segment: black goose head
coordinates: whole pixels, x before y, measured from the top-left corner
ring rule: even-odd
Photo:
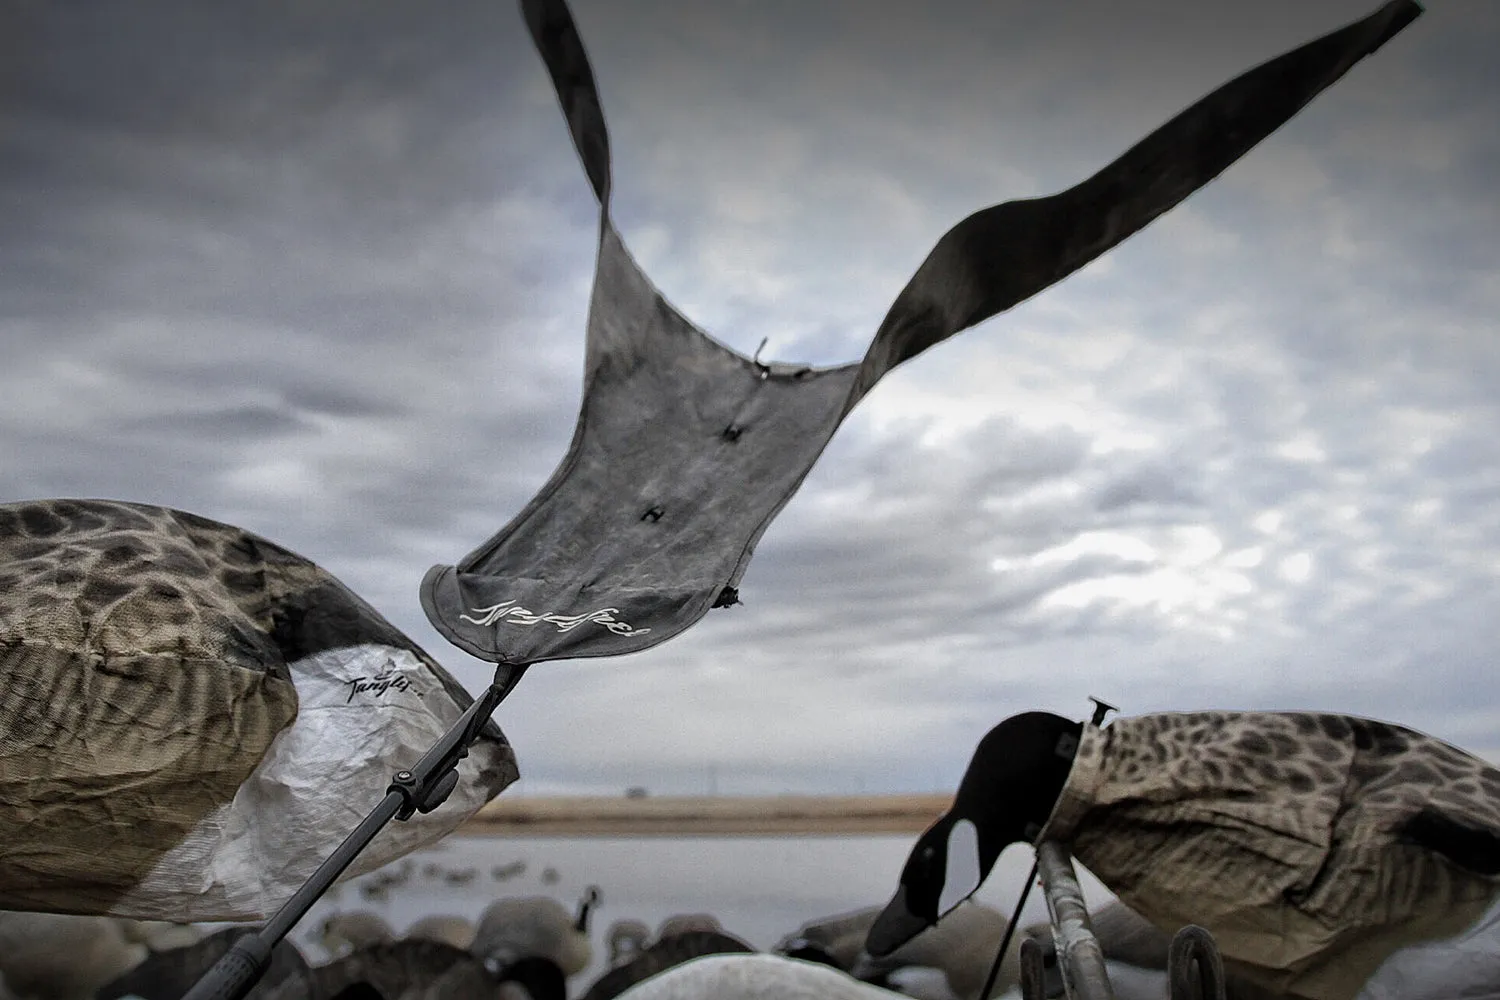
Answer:
[[[1011,843],[1034,840],[1050,815],[1070,771],[1083,725],[1050,713],[1032,712],[1014,716],[997,725],[980,741],[958,789],[953,806],[919,838],[903,870],[897,892],[869,930],[865,950],[875,958],[888,955],[972,895],[986,879],[1002,850]]]

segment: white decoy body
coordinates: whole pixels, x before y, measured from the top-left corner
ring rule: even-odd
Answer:
[[[144,943],[130,940],[116,918],[0,910],[0,973],[14,995],[32,1000],[91,1000],[96,989],[139,964],[150,952]]]
[[[316,940],[335,960],[355,951],[375,945],[393,942],[397,937],[388,923],[377,914],[365,911],[335,913],[324,919]]]
[[[634,918],[623,918],[613,922],[605,933],[609,952],[609,961],[612,968],[621,965],[632,960],[643,952],[651,938],[651,930],[645,922]]]
[[[927,929],[885,958],[875,959],[862,951],[849,972],[858,978],[864,979],[905,967],[939,968],[945,975],[950,989],[961,1000],[978,1000],[1009,921],[993,908],[968,900],[949,913],[941,923]],[[1003,993],[1019,980],[1019,939],[1018,935],[1010,942],[990,996]]]
[[[618,996],[616,1000],[908,1000],[904,996],[857,980],[827,965],[763,953],[706,956],[678,965],[639,983]]]
[[[777,945],[778,950],[788,951],[802,942],[826,953],[838,966],[859,979],[871,979],[911,967],[938,969],[945,975],[950,991],[961,1000],[977,1000],[1009,921],[997,911],[980,903],[966,901],[953,910],[942,922],[923,931],[888,956],[877,960],[864,951],[866,935],[883,908],[875,906],[807,923]],[[1019,973],[1019,935],[1011,943],[991,995],[1001,994],[1017,982]]]

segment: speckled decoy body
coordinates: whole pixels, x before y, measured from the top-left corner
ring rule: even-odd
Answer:
[[[1454,935],[1480,918],[1500,888],[1500,770],[1447,743],[1389,723],[1332,714],[1203,712],[1123,718],[1102,729],[1085,727],[1067,784],[1042,835],[1070,841],[1076,857],[1132,907],[1163,928],[1195,922],[1211,929],[1236,968],[1280,992],[1323,998],[1352,997],[1389,953],[1411,942]]]
[[[56,499],[0,505],[0,832],[0,907],[180,920],[260,920],[284,900],[349,830],[345,809],[362,813],[381,800],[393,772],[425,751],[473,699],[422,650],[324,569],[278,545],[235,527],[173,509],[114,501]],[[460,787],[438,811],[385,829],[347,874],[366,872],[443,835],[517,777],[513,751],[491,722],[462,766]]]
[[[950,811],[921,836],[902,874],[900,890],[872,929],[867,947],[882,954],[941,916],[942,900],[977,889],[1006,843],[1058,840],[1125,903],[1165,931],[1195,922],[1213,932],[1232,972],[1274,993],[1327,1000],[1352,999],[1385,958],[1413,942],[1450,937],[1475,923],[1500,893],[1500,769],[1445,742],[1391,723],[1328,713],[1207,711],[1122,718],[1101,729],[1042,713],[1026,713],[1001,722],[979,745]]]

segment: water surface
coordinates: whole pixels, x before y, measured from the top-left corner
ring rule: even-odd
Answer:
[[[887,901],[894,889],[914,836],[829,836],[641,838],[554,837],[550,838],[456,837],[340,886],[321,901],[290,936],[314,962],[325,956],[311,936],[323,917],[332,912],[361,910],[381,914],[398,932],[425,915],[450,914],[474,918],[496,897],[515,895],[549,895],[573,909],[589,885],[598,885],[603,899],[591,920],[596,964],[573,982],[586,984],[605,967],[605,931],[615,919],[638,918],[653,928],[674,914],[712,913],[728,931],[763,949],[809,920]],[[977,898],[1009,915],[1031,865],[1033,852],[1019,844],[1006,851]],[[1040,890],[1033,890],[1025,911],[1025,923],[1047,918]],[[1095,879],[1080,871],[1086,894],[1099,903],[1111,897]],[[382,876],[405,870],[405,883],[380,891]]]

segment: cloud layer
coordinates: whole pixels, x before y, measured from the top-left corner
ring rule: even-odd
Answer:
[[[536,666],[498,715],[520,754],[524,790],[896,791],[951,787],[979,736],[1004,715],[1038,706],[1081,716],[1092,693],[1134,712],[1205,707],[1317,708],[1382,716],[1500,756],[1500,690],[1491,667],[1500,594],[1500,338],[1499,172],[1500,14],[1489,3],[1440,3],[1204,191],[1076,276],[891,374],[858,409],[762,542],[734,608],[715,612],[683,637],[629,658]],[[518,13],[510,4],[270,4],[255,11],[154,0],[123,9],[10,3],[0,15],[0,219],[0,468],[7,500],[80,494],[168,504],[259,531],[328,566],[477,689],[489,673],[432,632],[415,600],[426,567],[459,558],[517,513],[563,456],[577,410],[595,233],[594,206]],[[922,5],[608,3],[574,3],[614,136],[616,216],[628,244],[671,300],[723,341],[776,360],[834,363],[859,357],[892,298],[943,230],[978,207],[1072,185],[1208,89],[1265,58],[1366,13],[1364,4],[1114,4],[1067,16],[1031,6],[948,2]]]

